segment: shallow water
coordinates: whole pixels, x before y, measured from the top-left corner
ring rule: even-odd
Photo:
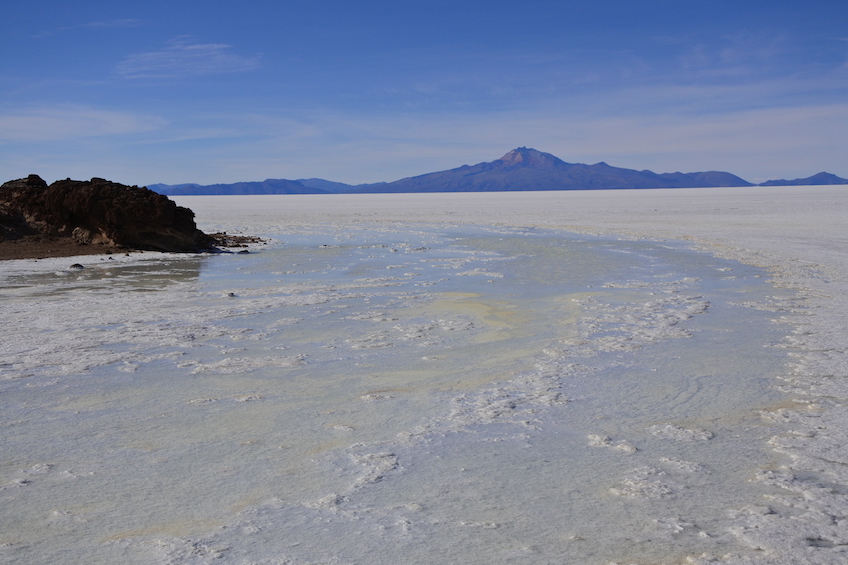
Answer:
[[[315,226],[244,255],[98,261],[80,271],[13,267],[3,273],[0,444],[0,561],[11,563],[545,563],[679,563],[686,555],[748,553],[727,530],[733,510],[757,503],[775,487],[749,481],[756,470],[781,463],[764,442],[780,425],[760,418],[759,410],[790,402],[772,386],[785,368],[787,350],[773,347],[789,329],[771,321],[770,305],[785,299],[758,269],[665,243],[580,236],[548,230],[471,226],[382,226],[356,227]]]

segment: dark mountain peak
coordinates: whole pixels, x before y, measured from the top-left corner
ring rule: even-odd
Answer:
[[[563,161],[551,154],[542,152],[531,148],[523,147],[519,147],[509,152],[496,161],[506,166],[515,166],[539,168],[547,168],[561,164],[565,164]]]
[[[470,192],[668,188],[720,187],[753,186],[739,177],[723,171],[656,173],[646,169],[641,171],[613,166],[603,161],[590,165],[582,163],[568,163],[551,154],[524,146],[511,150],[499,159],[406,178],[391,182],[351,185],[315,178],[292,181],[281,179],[267,179],[261,182],[246,182],[223,185],[155,185],[151,187],[164,194],[298,194],[309,193]],[[763,184],[848,184],[848,180],[826,173],[820,173],[813,177],[791,181],[772,181]]]
[[[837,176],[837,175],[825,172],[821,172],[811,176],[808,180],[813,184],[846,184],[846,179]]]
[[[792,186],[815,185],[839,185],[848,184],[848,180],[826,172],[820,172],[810,177],[791,180],[771,180],[761,184],[761,186]]]
[[[643,188],[673,188],[715,186],[751,186],[746,181],[728,173],[713,172],[701,173],[679,173],[658,175],[649,171],[639,171],[615,167],[603,162],[592,165],[568,163],[550,154],[526,147],[518,147],[497,160],[407,178],[377,186],[371,185],[356,188],[356,192],[477,192]]]

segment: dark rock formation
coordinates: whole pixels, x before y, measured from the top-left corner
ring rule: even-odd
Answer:
[[[215,240],[197,229],[191,209],[178,206],[168,198],[145,188],[124,185],[97,178],[86,181],[62,180],[49,185],[35,174],[26,178],[7,182],[0,186],[0,239],[11,240],[39,234],[56,237],[71,238],[82,244],[98,244],[132,249],[177,252],[195,252],[214,249]]]

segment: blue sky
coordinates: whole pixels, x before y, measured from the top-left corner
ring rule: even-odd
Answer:
[[[615,0],[571,1],[359,0],[48,1],[6,2],[0,15],[0,181],[36,173],[48,180],[98,176],[129,184],[238,181],[317,177],[348,183],[385,181],[495,159],[517,146],[535,147],[570,162],[597,163],[661,172],[727,170],[754,182],[775,178],[801,178],[823,170],[848,178],[848,1]]]

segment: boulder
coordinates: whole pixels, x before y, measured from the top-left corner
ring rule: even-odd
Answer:
[[[215,240],[197,229],[191,209],[178,206],[171,200],[144,187],[128,186],[98,178],[87,181],[62,180],[49,185],[37,175],[31,175],[27,178],[6,182],[0,188],[0,239],[11,239],[36,234],[71,238],[82,244],[99,244],[133,249],[174,252],[197,252],[215,249]]]

